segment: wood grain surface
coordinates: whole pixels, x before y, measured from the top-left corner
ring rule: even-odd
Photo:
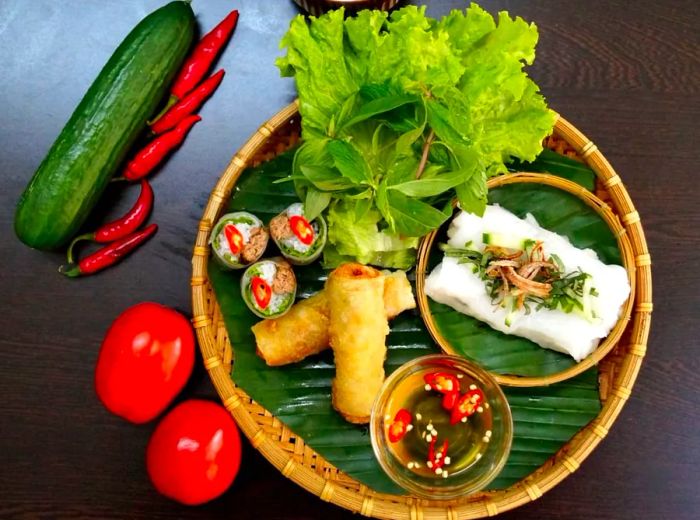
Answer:
[[[203,119],[184,144],[153,179],[157,202],[152,219],[161,225],[158,235],[119,267],[85,280],[66,280],[56,272],[63,256],[29,250],[15,238],[11,223],[17,198],[93,78],[125,34],[145,15],[165,0],[3,0],[0,4],[0,254],[0,292],[0,518],[351,518],[351,514],[319,500],[284,478],[246,442],[242,469],[233,487],[220,500],[192,509],[161,498],[150,485],[144,467],[144,449],[154,425],[133,426],[105,412],[93,392],[93,369],[102,335],[115,316],[129,305],[150,299],[190,313],[190,255],[200,213],[212,187],[233,153],[261,123],[295,97],[293,82],[280,78],[273,64],[280,38],[297,8],[288,0],[194,0],[200,26],[208,30],[234,6],[242,12],[235,38],[218,63],[228,71],[222,86],[201,112]],[[490,12],[506,9],[538,24],[541,33],[537,59],[530,71],[551,104],[597,144],[622,177],[641,214],[654,261],[654,315],[647,357],[630,401],[607,438],[575,474],[534,503],[501,517],[531,519],[700,519],[700,435],[700,269],[699,136],[700,106],[700,4],[696,1],[481,0]],[[88,227],[129,207],[137,192],[112,187]],[[182,396],[216,398],[211,384],[200,366]],[[426,1],[430,14],[441,15],[466,1]]]

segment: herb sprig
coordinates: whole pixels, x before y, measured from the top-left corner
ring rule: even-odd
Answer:
[[[588,297],[598,297],[598,291],[590,285],[591,275],[578,268],[567,273],[562,261],[557,255],[553,254],[545,258],[541,242],[525,240],[523,250],[518,250],[488,246],[482,251],[474,249],[470,240],[462,249],[445,243],[439,246],[446,256],[456,258],[460,264],[471,264],[473,269],[486,283],[486,290],[494,305],[511,306],[511,310],[524,309],[526,314],[530,314],[533,304],[536,311],[545,308],[551,310],[560,309],[567,314],[574,311],[587,312],[586,304]]]
[[[538,34],[536,26],[502,11],[496,18],[474,3],[464,11],[456,10],[439,20],[427,17],[424,7],[407,6],[390,13],[370,9],[346,18],[342,8],[314,18],[295,17],[281,43],[287,54],[276,61],[283,76],[294,76],[299,97],[303,143],[296,153],[291,177],[309,219],[324,213],[329,223],[328,244],[323,254],[327,267],[348,259],[389,267],[407,268],[414,264],[417,239],[441,225],[451,214],[450,200],[456,196],[462,209],[482,215],[486,204],[486,178],[508,171],[504,164],[514,157],[531,162],[542,149],[542,139],[552,131],[555,116],[523,68],[533,62]]]

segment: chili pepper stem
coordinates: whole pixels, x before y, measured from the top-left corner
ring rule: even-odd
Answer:
[[[75,278],[81,276],[81,272],[78,265],[73,263],[69,263],[59,267],[59,273],[60,273],[70,278]]]
[[[154,124],[156,122],[174,105],[179,101],[178,97],[172,94],[171,94],[168,99],[167,103],[159,113],[152,119],[147,121],[147,123],[149,126]]]
[[[94,240],[94,233],[85,233],[87,234],[80,235],[74,238],[68,247],[66,255],[68,265],[72,265],[75,263],[73,253],[74,247],[78,242],[88,240]]]

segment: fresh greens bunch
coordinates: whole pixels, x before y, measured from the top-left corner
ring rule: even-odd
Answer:
[[[555,119],[535,85],[522,70],[524,65],[533,63],[538,33],[534,25],[500,12],[498,21],[474,3],[465,11],[454,11],[439,21],[426,16],[424,7],[407,6],[388,15],[383,11],[365,11],[345,20],[342,8],[317,18],[295,17],[281,43],[288,53],[276,62],[283,76],[294,76],[299,96],[303,143],[296,153],[291,176],[309,219],[326,212],[329,226],[325,262],[330,267],[348,259],[387,267],[408,268],[414,264],[418,238],[440,226],[451,214],[450,200],[455,192],[463,209],[481,215],[486,203],[486,178],[508,171],[504,163],[513,158],[532,161],[541,150],[542,139],[551,132]]]

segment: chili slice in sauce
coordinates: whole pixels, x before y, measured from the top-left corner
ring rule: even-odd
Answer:
[[[309,245],[313,242],[314,236],[314,230],[306,218],[299,215],[294,215],[290,217],[290,227],[297,238],[305,245]]]
[[[251,291],[257,305],[262,309],[264,309],[268,307],[271,300],[272,292],[271,286],[268,284],[266,280],[258,276],[254,276],[251,281]]]
[[[388,437],[391,443],[397,442],[403,438],[408,431],[408,427],[411,423],[412,419],[411,413],[405,409],[400,409],[396,414],[388,429]]]
[[[457,402],[453,406],[450,420],[450,424],[454,425],[461,421],[462,419],[473,415],[484,400],[484,393],[479,389],[475,389],[467,392],[461,396]]]
[[[445,439],[442,446],[436,452],[435,447],[437,438],[433,438],[429,446],[428,459],[430,463],[429,467],[434,471],[444,466],[448,448],[449,444],[448,439]]]
[[[433,372],[425,375],[424,378],[425,383],[433,390],[446,394],[456,391],[458,392],[460,387],[458,379],[452,374],[441,372]]]
[[[456,390],[451,392],[444,394],[442,401],[442,406],[446,411],[451,411],[456,403],[460,395],[459,391]]]

